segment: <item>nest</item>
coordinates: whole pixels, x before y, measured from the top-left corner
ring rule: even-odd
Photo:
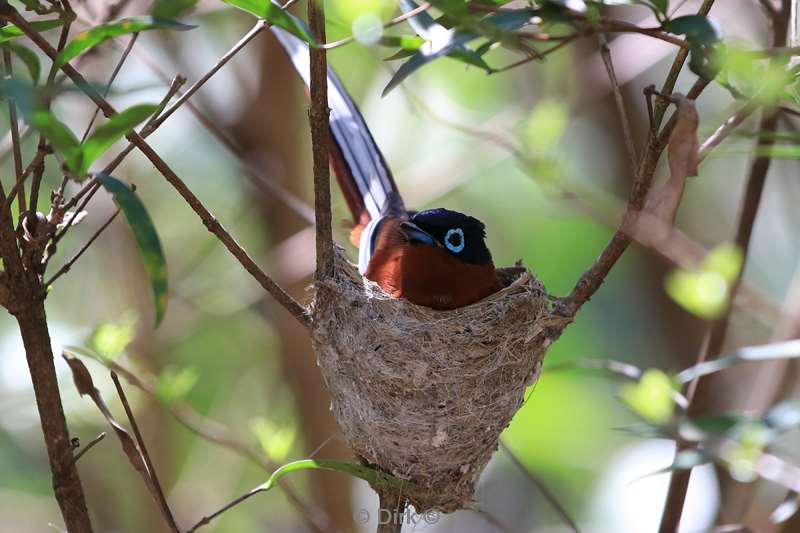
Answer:
[[[509,282],[503,290],[473,305],[450,311],[438,311],[389,297],[378,286],[362,278],[338,249],[334,276],[317,284],[313,312],[312,337],[320,367],[332,400],[332,410],[350,446],[364,462],[409,483],[402,492],[420,513],[433,508],[446,513],[463,507],[472,501],[475,483],[497,446],[499,437],[523,402],[526,388],[537,381],[546,348],[559,336],[567,321],[552,314],[552,301],[537,278],[524,268],[498,270]]]

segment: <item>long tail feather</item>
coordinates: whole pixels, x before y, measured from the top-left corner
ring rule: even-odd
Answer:
[[[328,104],[331,109],[330,127],[335,146],[331,146],[331,164],[356,224],[366,224],[386,213],[388,209],[394,212],[404,209],[392,175],[359,110],[334,71],[328,67]],[[300,39],[280,28],[272,25],[271,30],[289,56],[296,70],[307,86],[310,84],[310,58],[308,45]]]

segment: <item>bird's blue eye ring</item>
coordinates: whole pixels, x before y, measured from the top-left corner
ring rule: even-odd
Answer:
[[[448,230],[444,239],[444,243],[446,247],[450,250],[455,253],[459,253],[463,250],[465,246],[465,242],[463,230],[460,228],[454,228]],[[458,235],[457,244],[453,244],[450,239],[453,235]]]

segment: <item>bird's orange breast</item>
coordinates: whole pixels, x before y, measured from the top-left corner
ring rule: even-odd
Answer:
[[[395,298],[405,298],[416,304],[442,310],[453,309],[473,303],[499,290],[500,284],[496,276],[493,264],[477,265],[461,261],[442,248],[420,244],[409,244],[403,237],[397,220],[397,232],[393,226],[385,228],[378,240],[376,250],[371,259],[365,277],[377,283],[382,289]]]

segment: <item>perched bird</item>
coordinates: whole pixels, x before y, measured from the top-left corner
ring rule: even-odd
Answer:
[[[416,304],[440,310],[453,309],[471,304],[495,292],[501,288],[485,238],[485,225],[475,218],[455,211],[439,208],[415,212],[407,210],[390,171],[361,114],[334,71],[328,68],[328,91],[331,137],[334,142],[330,149],[331,165],[353,217],[354,226],[350,240],[359,247],[359,272],[393,297],[406,299]],[[308,86],[310,82],[310,58],[307,44],[293,35],[273,25],[271,30],[287,53],[299,75]]]

